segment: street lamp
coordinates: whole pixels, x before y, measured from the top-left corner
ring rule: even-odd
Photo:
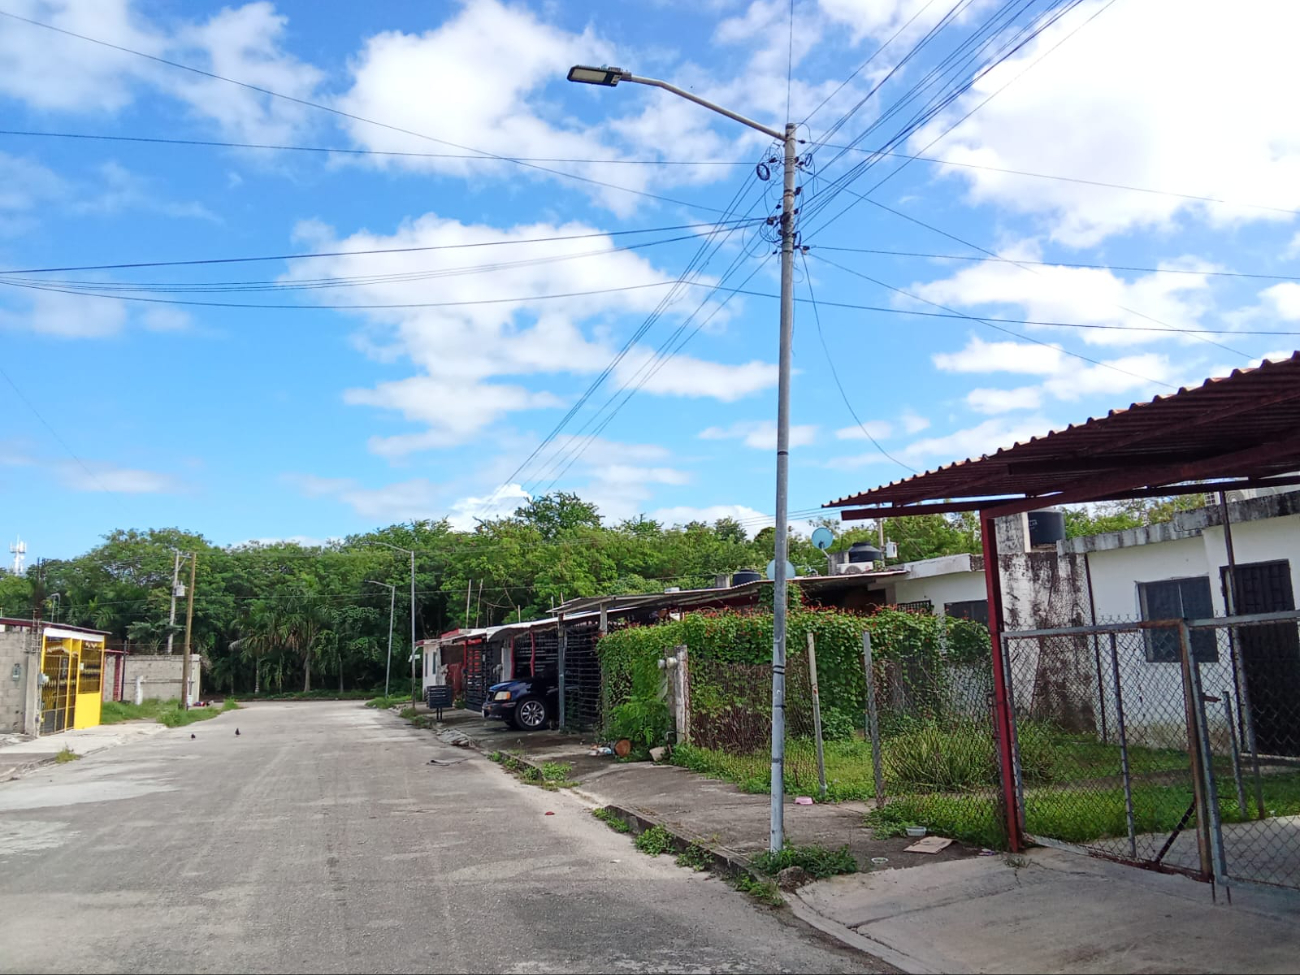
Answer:
[[[576,65],[569,70],[568,81],[607,87],[626,82],[660,88],[781,141],[784,148],[784,181],[780,227],[781,245],[781,275],[775,517],[774,626],[772,661],[772,718],[770,851],[779,853],[784,839],[783,817],[785,712],[785,684],[787,601],[789,410],[793,316],[793,274],[795,227],[795,180],[798,167],[796,125],[787,121],[783,131],[771,128],[706,100],[665,81],[636,76],[623,69]]]
[[[385,687],[385,698],[389,697],[389,691],[391,667],[393,627],[395,604],[395,585],[385,583],[372,580],[364,580],[369,584],[385,587],[390,590],[390,619],[388,637],[388,644]]]
[[[412,699],[413,703],[418,701],[417,679],[415,658],[416,654],[416,613],[415,590],[415,551],[375,539],[367,539],[368,543],[385,547],[408,554],[410,559],[410,625],[411,647]]]

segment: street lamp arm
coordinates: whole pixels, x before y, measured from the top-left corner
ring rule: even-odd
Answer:
[[[623,73],[621,80],[663,89],[767,135],[777,140],[785,140],[785,134],[700,97],[666,81]]]

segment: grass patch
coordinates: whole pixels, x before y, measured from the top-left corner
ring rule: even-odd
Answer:
[[[598,807],[591,811],[592,815],[599,820],[605,823],[608,827],[616,832],[626,834],[630,832],[631,828],[628,823],[606,807]]]
[[[178,700],[165,701],[147,700],[139,705],[127,702],[104,702],[101,711],[101,724],[113,724],[133,720],[153,720],[172,728],[184,726],[215,717],[219,714],[240,708],[239,702],[228,697],[220,707],[212,706],[183,710]]]
[[[490,761],[500,764],[504,761],[505,756],[501,751],[497,750],[492,752],[487,756]]]
[[[765,851],[752,858],[751,862],[760,872],[774,876],[784,869],[794,866],[800,867],[813,877],[819,879],[856,872],[857,864],[847,845],[835,850],[813,845],[799,847],[787,845],[778,852]]]
[[[692,843],[676,857],[677,866],[687,867],[696,872],[703,872],[712,868],[714,861],[713,855],[707,849],[696,844]]]
[[[671,852],[675,847],[674,837],[663,826],[654,826],[643,832],[636,838],[635,845],[638,850],[652,857],[656,857],[664,853]]]
[[[65,764],[74,761],[79,760],[82,756],[74,752],[65,745],[63,749],[57,753],[54,759],[55,763],[60,764]]]
[[[572,764],[567,762],[543,762],[541,766],[541,775],[543,779],[549,782],[559,782],[566,781],[572,769]]]
[[[406,696],[385,696],[381,695],[365,701],[365,706],[368,707],[386,710],[399,706],[405,706],[409,707],[410,698]]]
[[[273,701],[324,700],[363,700],[374,698],[379,691],[373,688],[346,690],[341,692],[336,689],[320,689],[309,691],[298,691],[252,694],[248,695],[251,699]],[[412,700],[409,692],[404,695],[397,695],[391,699],[396,703]]]
[[[785,901],[776,883],[772,880],[760,881],[747,874],[740,874],[733,882],[736,889],[751,896],[760,902],[775,907],[784,906]]]

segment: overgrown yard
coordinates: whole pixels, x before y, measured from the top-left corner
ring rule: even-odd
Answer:
[[[164,701],[158,700],[148,700],[139,705],[127,702],[106,702],[102,705],[101,724],[113,724],[133,720],[154,720],[168,727],[179,727],[215,717],[219,714],[239,708],[238,702],[233,698],[227,698],[220,707],[214,706],[192,708],[187,711],[182,709],[179,700]]]

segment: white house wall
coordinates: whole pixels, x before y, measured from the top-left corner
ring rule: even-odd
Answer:
[[[1209,570],[1204,539],[1195,536],[1186,538],[1088,553],[1096,618],[1096,622],[1114,622],[1141,619],[1137,583],[1207,575]]]
[[[1293,594],[1300,599],[1300,514],[1249,522],[1232,522],[1232,532],[1235,560],[1238,565],[1282,559],[1289,559]],[[1202,540],[1208,566],[1213,566],[1210,572],[1216,616],[1227,613],[1219,581],[1221,567],[1227,564],[1226,549],[1222,525],[1203,528]]]
[[[914,579],[902,579],[894,584],[892,603],[906,603],[930,600],[936,614],[943,615],[945,603],[985,599],[987,595],[984,573],[967,571],[955,573]]]

